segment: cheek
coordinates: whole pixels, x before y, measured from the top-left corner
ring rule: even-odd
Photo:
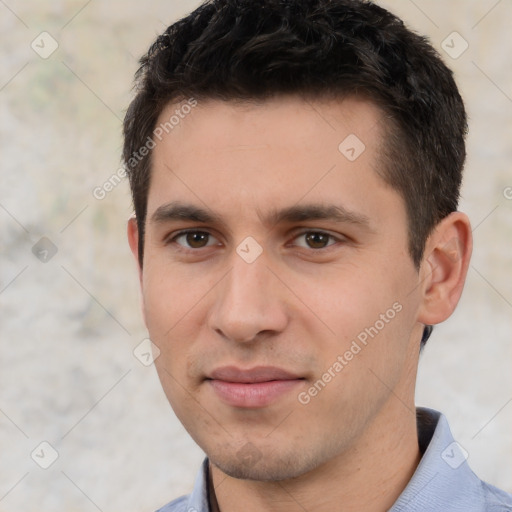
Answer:
[[[184,293],[183,286],[186,286],[179,279],[169,278],[170,273],[158,272],[149,272],[144,276],[143,291],[143,307],[146,324],[151,340],[160,349],[160,356],[154,361],[161,381],[168,398],[172,403],[170,393],[175,394],[178,386],[175,381],[182,382],[184,378],[184,369],[183,359],[187,357],[187,347],[191,341],[183,329],[190,324],[192,303],[188,293]]]
[[[207,316],[207,311],[211,304],[213,288],[218,279],[207,277],[205,272],[200,269],[187,272],[165,262],[160,265],[154,265],[144,274],[143,287],[143,305],[147,328],[151,339],[160,349],[160,356],[156,362],[161,366],[159,371],[162,382],[172,385],[163,373],[164,369],[183,384],[196,385],[189,376],[190,370],[197,358],[201,356],[200,342],[204,337],[204,327]]]
[[[304,284],[302,290],[303,296],[309,298],[306,303],[326,327],[324,331],[326,335],[317,339],[316,353],[326,371],[334,364],[338,356],[342,356],[347,367],[358,366],[357,374],[351,374],[351,379],[359,380],[363,363],[368,374],[369,368],[385,374],[396,373],[403,364],[412,329],[415,323],[415,299],[409,294],[411,287],[407,270],[400,273],[395,270],[368,271],[369,265],[365,269],[352,267],[349,272],[340,271],[325,282],[323,287],[318,288],[318,278],[312,278],[312,282]]]
[[[162,256],[151,256],[152,264],[144,269],[142,290],[143,304],[148,329],[153,336],[160,336],[172,335],[173,330],[184,320],[205,293],[207,288],[203,281],[196,277],[184,275],[183,271],[166,261]]]
[[[395,287],[389,283],[376,283],[376,277],[364,270],[352,267],[332,272],[320,281],[318,275],[312,277],[302,283],[300,288],[304,303],[325,326],[331,332],[331,336],[343,343],[352,339],[379,320],[381,314],[390,309],[397,300],[399,294]]]
[[[310,401],[303,409],[309,419],[322,417],[324,424],[320,426],[314,421],[310,428],[328,428],[337,429],[341,420],[346,430],[344,435],[349,436],[376,410],[383,404],[402,378],[407,366],[407,346],[414,321],[414,307],[405,302],[403,295],[390,282],[386,292],[364,287],[360,282],[356,288],[350,288],[351,281],[347,279],[344,283],[346,291],[341,292],[340,285],[327,290],[322,301],[319,295],[315,303],[323,306],[321,318],[336,334],[316,338],[314,347],[318,370],[303,398]]]
[[[185,279],[177,271],[169,269],[162,271],[153,267],[152,271],[145,274],[143,288],[143,304],[147,327],[151,340],[160,349],[160,355],[155,361],[155,366],[164,391],[174,411],[180,419],[186,417],[188,411],[192,409],[194,404],[190,402],[190,396],[196,383],[188,378],[190,363],[195,345],[194,341],[198,338],[197,316],[201,303],[201,298],[205,292],[193,286],[193,282]]]

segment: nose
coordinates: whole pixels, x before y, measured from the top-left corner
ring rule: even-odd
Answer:
[[[233,256],[231,269],[216,288],[215,301],[209,318],[210,328],[225,339],[241,343],[247,343],[263,338],[274,336],[284,330],[288,321],[285,288],[270,268],[263,254],[254,262],[248,264],[236,252]]]

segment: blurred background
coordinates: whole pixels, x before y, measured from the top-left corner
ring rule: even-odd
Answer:
[[[144,342],[147,335],[140,313],[136,268],[126,243],[125,224],[132,211],[127,180],[120,173],[121,122],[132,95],[132,79],[140,57],[160,32],[198,5],[199,1],[66,0],[49,2],[0,0],[1,65],[0,72],[0,452],[0,512],[47,511],[151,511],[190,489],[203,456],[176,419],[161,390],[154,367],[148,364]],[[469,463],[480,477],[512,493],[512,202],[512,82],[510,25],[512,2],[496,0],[390,0],[377,2],[401,16],[412,29],[428,36],[455,74],[470,115],[469,154],[460,208],[468,213],[474,228],[475,250],[464,293],[455,315],[436,329],[421,359],[416,402],[445,412],[456,438],[469,454]]]

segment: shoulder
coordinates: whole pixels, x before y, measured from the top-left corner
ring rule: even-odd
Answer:
[[[484,495],[486,507],[486,511],[491,512],[512,512],[512,494],[510,494],[483,481],[481,481],[482,489]]]
[[[201,467],[196,477],[193,489],[191,494],[184,495],[172,501],[155,512],[209,512],[208,495],[208,479],[209,463],[208,458],[205,458]]]
[[[187,509],[187,505],[189,500],[190,495],[184,495],[172,501],[156,511],[157,512],[197,512],[193,510]]]

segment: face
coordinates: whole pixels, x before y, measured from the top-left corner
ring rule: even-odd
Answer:
[[[353,450],[370,426],[383,417],[398,390],[413,389],[416,345],[422,329],[417,320],[420,299],[416,292],[419,277],[408,252],[407,221],[403,199],[379,177],[379,146],[385,131],[378,108],[360,99],[308,102],[291,96],[255,104],[216,101],[200,102],[153,148],[153,166],[149,191],[143,266],[141,277],[144,316],[150,336],[161,352],[155,363],[166,395],[181,422],[215,465],[231,476],[261,480],[277,480],[301,475]],[[178,108],[174,104],[163,112],[158,123],[167,121]]]

